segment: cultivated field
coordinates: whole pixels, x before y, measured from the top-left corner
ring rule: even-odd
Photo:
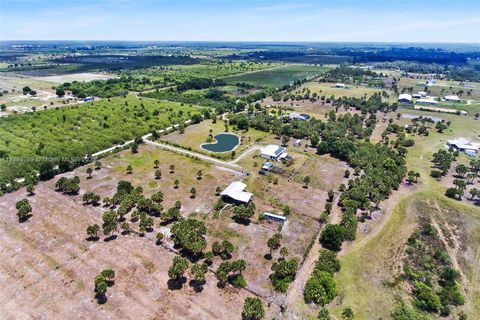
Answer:
[[[226,77],[224,80],[231,84],[241,83],[244,82],[253,85],[257,87],[274,88],[293,83],[295,81],[313,77],[327,70],[328,68],[311,65],[293,64],[267,70],[255,72],[237,76]]]
[[[348,97],[360,98],[363,97],[369,97],[375,93],[381,93],[386,90],[389,95],[393,95],[393,93],[388,90],[367,87],[365,86],[351,85],[347,85],[346,88],[337,88],[334,83],[324,83],[310,82],[301,87],[302,88],[304,87],[309,89],[312,93],[316,92],[320,96],[324,95],[327,97],[334,96],[337,98],[345,96]]]
[[[82,157],[134,138],[144,135],[154,129],[158,130],[189,119],[193,114],[201,112],[200,108],[183,105],[175,102],[171,102],[137,98],[129,96],[102,100],[71,107],[24,114],[8,118],[0,123],[0,134],[5,138],[0,141],[0,150],[4,151],[11,157],[29,157],[30,161],[22,162],[23,165],[31,167],[40,161],[39,157]],[[15,174],[19,162],[9,161],[0,170],[0,176],[4,177]]]

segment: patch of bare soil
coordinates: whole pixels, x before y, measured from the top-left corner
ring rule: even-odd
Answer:
[[[124,235],[118,233],[115,239],[105,242],[102,235],[98,241],[87,241],[85,230],[87,225],[95,223],[101,225],[102,207],[83,206],[80,195],[86,191],[95,190],[103,195],[110,195],[118,180],[126,178],[123,174],[108,168],[111,164],[109,159],[103,159],[104,169],[95,170],[93,179],[86,179],[85,166],[65,176],[79,175],[81,180],[81,191],[79,196],[67,196],[54,191],[55,180],[38,184],[35,195],[27,197],[23,189],[0,198],[0,241],[2,245],[0,253],[0,313],[4,319],[29,319],[33,318],[64,319],[240,319],[243,302],[246,296],[253,295],[247,290],[240,290],[229,287],[222,289],[217,288],[215,275],[211,272],[207,275],[207,282],[202,291],[197,293],[186,281],[181,290],[169,290],[168,285],[168,270],[175,253],[167,249],[174,244],[168,238],[161,247],[155,244],[155,235],[160,229],[157,220],[153,231],[141,237],[135,233]],[[108,301],[100,306],[94,297],[93,282],[94,276],[107,267],[116,270],[115,285],[107,290]],[[21,198],[28,198],[33,208],[32,217],[22,224],[17,221],[15,203]],[[209,199],[199,195],[189,204],[187,199],[180,199],[191,208],[207,204]],[[251,255],[265,250],[258,250],[260,244],[254,241],[244,251]],[[270,307],[264,302],[269,318],[276,316],[279,310],[273,303]],[[138,229],[137,223],[130,223],[134,229]],[[171,199],[170,194],[166,193],[166,199]],[[256,236],[258,230],[251,230]],[[187,272],[187,280],[192,277]],[[133,179],[136,186],[139,181]],[[254,270],[253,264],[248,267]]]

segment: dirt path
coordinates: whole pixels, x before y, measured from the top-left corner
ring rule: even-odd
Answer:
[[[180,148],[165,144],[146,140],[145,143],[151,145],[175,152],[176,152],[196,157],[203,160],[214,163],[221,166],[229,167],[235,169],[236,169],[238,173],[243,174],[243,170],[239,171],[238,170],[242,168],[238,165],[221,160],[208,156]]]
[[[257,145],[253,145],[250,147],[240,155],[240,156],[233,160],[227,163],[231,164],[235,164],[246,156],[252,152],[256,150],[260,150],[261,147]]]
[[[315,237],[313,245],[310,250],[307,256],[297,274],[293,283],[291,284],[287,293],[287,297],[283,305],[286,311],[285,314],[286,319],[303,319],[303,314],[298,312],[302,310],[297,305],[304,303],[303,296],[304,287],[312,272],[319,255],[319,250],[321,249],[321,245],[319,241],[320,234],[321,229]]]
[[[460,244],[457,238],[448,225],[447,223],[443,226],[448,229],[451,234],[450,238],[453,243],[453,249],[447,240],[444,234],[442,229],[439,225],[436,219],[431,218],[431,223],[437,231],[439,239],[442,241],[452,261],[453,267],[458,270],[461,276],[462,288],[468,288],[468,285],[466,277],[461,268],[457,260],[457,257],[459,253],[460,248]],[[437,211],[440,212],[440,209],[437,203]]]

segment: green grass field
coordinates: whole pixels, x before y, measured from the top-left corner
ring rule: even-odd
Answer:
[[[206,62],[190,65],[176,65],[165,67],[152,67],[145,69],[126,72],[130,75],[143,76],[147,76],[152,78],[152,80],[171,81],[176,81],[180,82],[192,79],[193,78],[220,78],[228,76],[270,68],[281,65],[278,63],[269,63],[247,62],[239,61],[241,62]]]
[[[312,82],[305,85],[305,87],[310,89],[312,93],[317,92],[320,96],[324,95],[327,97],[334,96],[338,98],[344,96],[358,98],[365,96],[369,97],[375,93],[380,93],[385,90],[392,98],[389,100],[395,101],[395,98],[390,90],[386,90],[354,85],[349,85],[345,88],[337,88],[334,83],[324,83]]]
[[[405,289],[400,286],[389,285],[401,271],[401,259],[406,241],[415,228],[417,214],[426,207],[435,212],[435,217],[440,225],[452,225],[459,230],[460,238],[463,242],[461,249],[456,257],[466,277],[466,305],[457,309],[464,310],[472,319],[480,313],[480,287],[479,283],[480,257],[480,240],[478,236],[480,228],[480,208],[464,201],[460,202],[446,198],[444,194],[446,186],[430,176],[432,154],[442,147],[447,139],[458,137],[475,138],[475,131],[479,122],[470,117],[414,111],[400,108],[399,112],[403,114],[432,115],[440,117],[452,122],[452,126],[441,135],[432,129],[428,137],[415,136],[416,145],[408,150],[407,161],[408,167],[421,173],[420,184],[400,194],[394,193],[395,201],[390,215],[384,225],[374,225],[378,232],[371,235],[357,231],[357,238],[341,256],[341,270],[335,277],[338,285],[341,298],[338,303],[332,305],[330,311],[339,318],[344,307],[349,306],[355,311],[357,319],[371,319],[371,314],[377,318],[388,319],[398,299],[409,301]],[[466,156],[461,155],[458,162],[467,162]],[[401,123],[408,121],[402,118]]]
[[[428,86],[428,94],[432,96],[441,97],[448,95],[457,95],[458,93],[460,99],[471,100],[476,100],[480,99],[480,83],[473,83],[471,88],[462,83],[458,81],[450,81],[438,80],[435,85]],[[419,82],[425,82],[425,80],[402,78],[399,82],[398,87],[400,93],[405,88],[413,88],[413,93],[424,91],[426,85],[420,85]]]
[[[228,77],[224,79],[227,83],[234,84],[244,82],[257,87],[268,88],[274,88],[293,83],[294,81],[312,77],[321,73],[327,70],[327,68],[313,65],[291,64],[289,65],[283,66],[276,68],[262,71],[254,72],[242,75]]]
[[[206,143],[209,135],[209,131],[212,130],[213,137],[217,134],[225,132],[224,122],[217,119],[217,123],[212,123],[212,120],[206,120],[200,123],[190,126],[188,126],[182,134],[177,131],[173,132],[161,137],[160,140],[179,145],[185,148],[204,153],[209,153],[209,151],[201,148],[201,144]],[[270,141],[271,135],[268,133],[251,128],[246,132],[233,132],[233,126],[229,126],[229,132],[232,132],[238,135],[241,139],[241,143],[235,150],[236,154],[239,154],[252,144],[257,143],[261,143],[265,141]],[[231,152],[227,152],[222,154],[225,158],[231,158]]]

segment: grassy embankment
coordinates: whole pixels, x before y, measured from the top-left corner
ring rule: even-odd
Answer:
[[[458,310],[464,310],[471,318],[480,313],[479,258],[479,249],[480,209],[465,201],[460,202],[446,198],[443,193],[447,187],[429,176],[432,154],[442,147],[447,139],[461,136],[475,139],[475,128],[478,128],[478,122],[471,117],[463,117],[452,115],[434,114],[452,122],[452,127],[442,134],[431,129],[428,137],[415,137],[416,145],[410,149],[407,158],[408,167],[420,172],[421,176],[419,185],[393,196],[394,206],[389,215],[375,225],[370,233],[358,232],[358,238],[341,256],[342,269],[336,276],[341,298],[336,300],[331,307],[332,314],[339,317],[343,307],[351,306],[359,319],[372,319],[372,314],[377,318],[389,318],[397,299],[408,296],[401,285],[393,286],[389,285],[401,271],[401,263],[406,241],[416,226],[416,218],[418,211],[427,206],[435,213],[435,220],[454,225],[464,237],[461,249],[456,257],[466,278],[466,305]],[[432,115],[432,113],[415,111],[415,114]],[[465,162],[467,158],[462,155],[458,161]],[[413,113],[409,110],[400,109],[401,113]],[[462,258],[465,254],[469,259]]]

